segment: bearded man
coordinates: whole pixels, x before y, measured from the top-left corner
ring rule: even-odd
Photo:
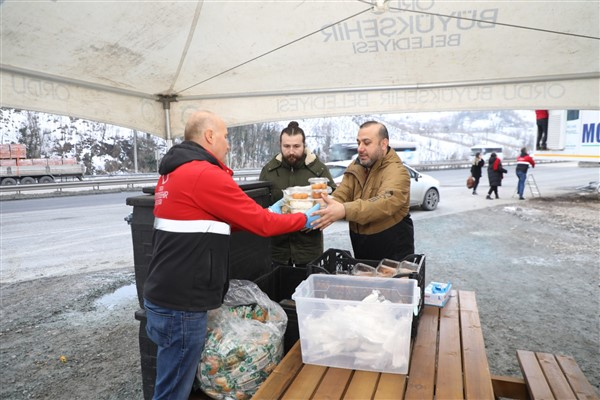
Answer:
[[[321,217],[311,224],[313,228],[323,230],[334,222],[343,219],[349,222],[350,235],[355,259],[379,260],[386,258],[399,261],[414,253],[414,230],[409,211],[410,201],[410,177],[399,156],[389,145],[389,135],[386,126],[374,121],[368,121],[361,125],[357,136],[358,154],[356,159],[346,170],[342,181],[332,196],[324,198],[326,207],[315,213]]]
[[[272,201],[279,201],[283,196],[283,190],[289,187],[310,185],[308,178],[318,177],[327,178],[330,189],[335,190],[336,186],[330,173],[325,164],[321,162],[317,155],[311,152],[305,145],[305,134],[296,121],[292,121],[280,134],[280,152],[262,168],[259,180],[272,182]],[[272,261],[279,265],[293,265],[301,267],[321,256],[323,252],[323,233],[319,230],[306,230],[272,237]]]

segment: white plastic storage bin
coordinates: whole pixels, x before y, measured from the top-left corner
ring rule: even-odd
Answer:
[[[407,374],[410,352],[411,328],[413,313],[419,303],[420,290],[416,280],[320,274],[312,274],[298,286],[292,296],[296,304],[303,363],[350,369],[403,374]]]

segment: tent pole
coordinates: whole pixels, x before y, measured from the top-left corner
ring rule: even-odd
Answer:
[[[133,134],[134,150],[134,173],[137,174],[138,172],[138,155],[137,130],[132,130]]]
[[[166,142],[166,146],[167,150],[173,146],[173,142],[171,133],[170,124],[170,103],[177,100],[175,95],[159,95],[159,99],[162,103],[165,114],[165,122]]]
[[[167,150],[171,148],[173,146],[173,142],[170,129],[170,109],[168,108],[164,108],[165,112],[166,138],[166,144]]]

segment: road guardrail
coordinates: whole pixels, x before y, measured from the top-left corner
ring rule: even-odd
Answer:
[[[88,188],[94,191],[100,191],[101,187],[123,187],[127,189],[152,185],[155,185],[159,175],[147,175],[143,177],[127,175],[107,178],[97,177],[85,178],[81,181],[69,181],[44,184],[14,185],[0,186],[0,194],[13,194],[20,195],[26,192],[41,191],[51,191],[61,192],[75,189]],[[459,161],[450,161],[426,163],[415,164],[411,166],[420,171],[448,169],[463,169],[470,168],[471,164],[471,160],[461,160]],[[234,172],[234,179],[238,181],[248,181],[258,179],[261,169],[241,169]],[[507,166],[514,164],[517,160],[503,160],[504,165]]]
[[[62,181],[51,183],[42,184],[12,185],[0,186],[0,194],[21,194],[28,192],[54,191],[59,192],[68,191],[72,189],[76,189],[87,188],[98,191],[103,187],[123,187],[127,189],[150,185],[155,186],[159,175],[148,175],[143,177],[135,177],[129,176],[105,178],[85,178],[81,181]],[[261,170],[256,169],[234,171],[234,179],[240,181],[257,180]]]

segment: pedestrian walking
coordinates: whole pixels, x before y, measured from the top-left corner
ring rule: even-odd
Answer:
[[[471,175],[474,179],[472,194],[477,195],[476,191],[479,184],[482,173],[482,169],[485,163],[482,157],[480,152],[477,152],[473,160],[470,171]]]
[[[503,168],[501,160],[494,151],[490,156],[487,167],[489,183],[490,187],[486,199],[493,200],[490,194],[494,193],[496,199],[499,199],[498,189],[502,184],[503,175],[508,171]]]

